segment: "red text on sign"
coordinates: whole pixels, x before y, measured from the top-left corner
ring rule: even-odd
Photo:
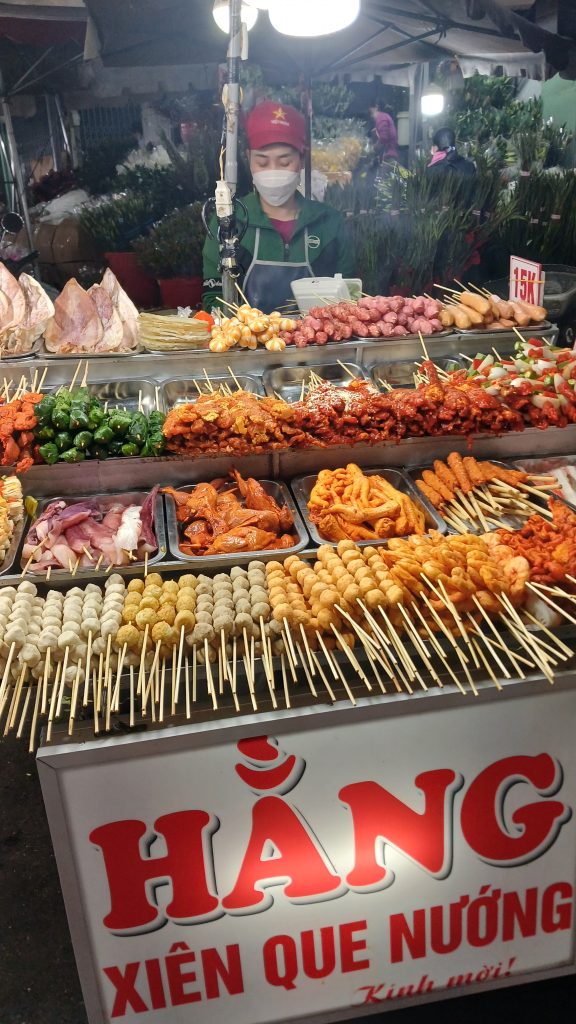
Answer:
[[[226,914],[258,913],[273,904],[272,889],[280,890],[291,903],[319,902],[340,896],[349,888],[370,892],[390,885],[394,877],[386,863],[386,847],[392,847],[428,874],[442,879],[451,871],[456,792],[464,780],[450,769],[438,769],[417,775],[415,797],[422,809],[415,809],[374,781],[355,782],[340,789],[339,798],[350,813],[352,866],[347,876],[335,867],[309,821],[281,796],[262,796],[253,805],[251,831],[230,892],[220,893],[217,886],[213,836],[221,824],[214,816],[202,810],[179,811],[156,819],[151,833],[146,823],[135,819],[112,822],[94,829],[89,838],[102,849],[111,909],[104,919],[105,927],[118,934],[135,934],[161,927],[168,919],[178,924],[199,923]],[[504,758],[491,764],[473,779],[463,796],[460,812],[462,835],[472,851],[484,861],[506,867],[526,863],[542,855],[555,841],[571,810],[562,802],[551,799],[563,783],[560,765],[548,754]],[[527,796],[526,802],[507,816],[506,805],[510,792],[521,784],[539,797]],[[171,896],[163,912],[156,897],[156,887],[169,884]],[[161,838],[168,853],[151,857],[149,850]]]

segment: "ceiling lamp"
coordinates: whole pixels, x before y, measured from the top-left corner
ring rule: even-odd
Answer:
[[[427,117],[432,117],[437,116],[443,112],[445,104],[445,97],[441,90],[437,85],[431,84],[423,91],[421,98],[421,110],[423,115]]]
[[[352,24],[357,18],[360,12],[360,0],[290,0],[289,3],[280,4],[274,3],[270,11],[270,20],[273,27],[280,33],[291,36],[312,37],[327,35],[341,30]]]
[[[213,16],[216,23],[221,30],[229,35],[230,27],[230,19],[229,0],[215,0],[213,8]],[[248,31],[254,27],[258,17],[258,10],[256,6],[249,5],[246,3],[242,3],[241,14],[242,23],[245,24]]]

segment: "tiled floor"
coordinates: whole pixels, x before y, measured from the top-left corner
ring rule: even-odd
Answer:
[[[34,762],[21,742],[3,740],[0,744],[0,1024],[87,1024]],[[576,977],[541,983],[357,1019],[390,1024],[560,1024],[571,1024],[576,1014]],[[130,1020],[146,1020],[146,1016],[131,1015]]]

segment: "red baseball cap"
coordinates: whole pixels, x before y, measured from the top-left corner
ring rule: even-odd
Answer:
[[[301,153],[306,149],[306,125],[304,117],[295,107],[272,101],[265,101],[253,108],[246,120],[245,126],[250,149],[260,149],[268,145],[283,144],[291,146]]]

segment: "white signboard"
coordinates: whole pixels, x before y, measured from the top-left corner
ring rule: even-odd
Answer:
[[[253,1024],[310,1018],[316,1014],[395,1008],[416,997],[476,991],[489,984],[574,964],[573,910],[576,831],[572,811],[576,798],[576,692],[556,690],[512,700],[500,698],[426,713],[415,698],[410,713],[386,717],[382,708],[331,727],[329,713],[304,723],[280,721],[274,735],[223,743],[221,731],[170,751],[170,738],[138,742],[138,751],[108,743],[106,760],[68,766],[46,750],[40,756],[41,773],[91,1023],[135,1019],[156,1024]]]
[[[545,274],[540,263],[513,256],[510,259],[509,297],[510,301],[522,301],[531,305],[542,306],[544,298]]]

